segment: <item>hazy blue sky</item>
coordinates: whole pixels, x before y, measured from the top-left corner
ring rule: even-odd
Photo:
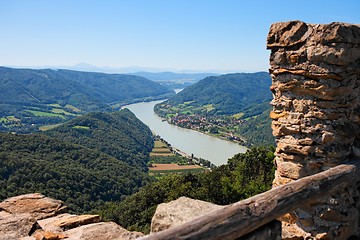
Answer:
[[[247,71],[268,70],[268,53],[265,46],[267,34],[271,23],[280,21],[297,20],[313,23],[327,23],[338,21],[360,24],[360,0],[301,0],[297,1],[287,0],[280,1],[258,0],[101,0],[0,0],[0,65],[7,66],[69,66],[84,62],[98,66],[122,67],[137,66],[167,69],[209,71],[213,70],[230,71]]]

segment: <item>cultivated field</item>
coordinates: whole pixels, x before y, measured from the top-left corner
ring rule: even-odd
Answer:
[[[151,171],[160,171],[175,170],[179,170],[196,169],[202,169],[202,167],[197,165],[187,165],[169,164],[153,164],[152,167],[149,167],[150,172]]]

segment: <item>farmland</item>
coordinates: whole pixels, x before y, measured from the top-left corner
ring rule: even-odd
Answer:
[[[164,140],[158,137],[157,136],[154,142],[154,147],[150,155],[150,161],[148,165],[150,175],[151,174],[175,173],[191,172],[195,172],[204,171],[204,168],[202,166],[194,164],[193,160],[189,157],[181,156]]]

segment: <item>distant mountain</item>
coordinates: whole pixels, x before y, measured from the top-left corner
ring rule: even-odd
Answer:
[[[236,114],[246,111],[254,105],[269,102],[272,96],[269,88],[271,84],[271,79],[268,73],[264,72],[259,72],[257,73],[243,73],[229,74],[218,76],[214,76],[208,77],[185,89],[176,95],[170,98],[162,104],[169,104],[173,105],[180,104],[187,102],[192,106],[200,107],[206,105],[212,104],[212,110],[208,111],[207,114],[217,115],[230,114]]]
[[[167,97],[174,93],[172,90],[157,83],[142,77],[130,75],[116,74],[110,74],[64,70],[40,69],[42,70],[26,69],[19,69],[0,67],[0,106],[2,110],[0,114],[0,130],[23,130],[30,131],[31,125],[36,127],[40,124],[52,124],[61,122],[81,113],[93,111],[111,111],[112,107],[118,107],[123,104],[133,103],[137,101],[158,99]]]
[[[163,72],[159,72],[155,73],[149,72],[137,72],[135,73],[131,73],[132,75],[141,76],[159,83],[162,85],[169,87],[173,89],[182,89],[195,83],[209,76],[217,76],[220,74],[212,73],[185,73]]]
[[[149,160],[149,153],[151,152],[153,145],[152,131],[143,123],[128,109],[122,109],[124,110],[110,113],[103,113],[99,112],[95,113],[89,113],[75,118],[53,129],[44,132],[44,134],[69,142],[81,145],[91,149],[100,151],[138,168],[145,170],[147,170],[147,164]]]
[[[128,73],[137,76],[141,76],[154,81],[174,80],[193,81],[198,81],[205,78],[205,77],[212,76],[217,76],[220,74],[212,73],[184,73],[164,72],[160,72],[156,73],[150,72],[138,72],[134,73]]]
[[[131,75],[95,73],[66,70],[57,70],[45,69],[41,70],[25,69],[16,69],[0,67],[0,90],[2,94],[0,99],[0,103],[10,103],[37,104],[42,103],[46,104],[51,103],[57,103],[61,105],[70,104],[84,111],[89,111],[103,109],[106,105],[119,102],[130,102],[136,99],[151,97],[158,97],[158,96],[172,93],[172,91],[154,82],[144,78]]]

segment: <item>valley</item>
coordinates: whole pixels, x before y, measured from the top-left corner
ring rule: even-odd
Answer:
[[[262,72],[257,73],[235,74],[230,74],[213,77],[208,77],[186,88],[181,92],[165,101],[155,105],[154,110],[159,116],[170,123],[180,127],[195,130],[213,136],[247,146],[273,145],[274,141],[270,129],[270,120],[269,118],[271,94],[269,90],[271,82],[268,73]]]
[[[198,88],[197,83],[203,86],[196,90],[197,96],[212,94],[217,96],[202,102],[195,100],[187,100],[177,105],[172,102],[172,98],[183,97],[181,93],[177,95],[167,87],[141,77],[115,74],[88,73],[64,70],[40,70],[0,68],[0,88],[4,93],[0,101],[1,112],[0,119],[0,200],[21,194],[38,192],[65,202],[71,213],[97,213],[105,220],[113,221],[129,229],[148,233],[151,218],[158,203],[174,200],[182,195],[220,204],[227,204],[258,193],[270,188],[273,174],[273,147],[246,148],[238,143],[246,145],[246,139],[236,132],[253,119],[260,119],[266,106],[262,95],[254,94],[255,98],[247,97],[238,89],[233,88],[233,92],[226,88],[217,93],[201,80],[186,88],[183,92],[193,91],[192,86]],[[162,108],[166,118],[175,121],[171,124],[155,114],[154,105],[160,106],[164,103],[169,104],[170,108]],[[213,80],[218,78],[226,80],[227,76],[208,77]],[[188,129],[175,126],[187,122]],[[224,91],[232,92],[236,98],[224,94]],[[196,126],[203,127],[204,135]],[[165,98],[169,101],[153,101]],[[243,105],[240,109],[236,105]],[[251,81],[257,82],[256,78]]]

